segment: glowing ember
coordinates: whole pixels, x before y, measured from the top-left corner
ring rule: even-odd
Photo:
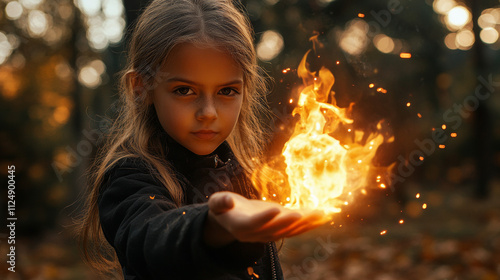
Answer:
[[[421,156],[420,155],[419,160],[423,161],[425,159],[423,158],[425,157]]]
[[[408,59],[411,58],[411,53],[400,53],[400,58]]]
[[[387,90],[383,88],[379,87],[378,89],[377,87],[377,92],[381,92],[385,94],[386,92],[387,94]]]
[[[387,232],[387,230],[384,230],[380,232],[380,235],[385,235]]]
[[[292,114],[299,117],[291,136],[285,144],[280,157],[273,159],[256,170],[252,176],[252,181],[264,197],[263,201],[272,196],[272,201],[278,201],[287,208],[308,211],[318,210],[322,211],[327,215],[340,212],[343,205],[348,205],[353,193],[369,185],[370,179],[375,169],[378,174],[387,175],[391,167],[373,167],[372,161],[378,148],[384,141],[384,137],[379,132],[369,133],[357,129],[353,124],[353,120],[349,118],[354,103],[347,108],[341,108],[337,106],[332,89],[335,79],[332,73],[324,67],[315,72],[311,72],[308,68],[307,59],[310,49],[303,58],[297,70],[298,75],[303,81],[303,86],[297,101],[297,105]],[[316,35],[311,39],[318,45]],[[379,183],[380,187],[386,188],[385,183]],[[386,93],[385,89],[380,88],[376,90]],[[382,130],[382,124],[378,123],[377,128]],[[394,141],[392,136],[387,142]],[[377,182],[382,181],[379,175]]]
[[[293,103],[293,99],[290,99],[289,102],[291,105]]]
[[[449,135],[453,138],[457,137],[457,133],[452,133]]]
[[[445,147],[446,146],[442,144],[440,145],[439,146],[440,149],[444,149]]]
[[[152,199],[152,201],[155,197],[155,195],[151,196],[150,195],[150,199]]]
[[[444,124],[442,126],[443,131],[444,130],[445,130],[447,126]]]
[[[420,193],[417,193],[416,196],[417,199],[420,198]]]
[[[375,85],[372,83],[370,85],[369,83],[369,88],[374,88]]]
[[[422,206],[422,209],[426,209],[427,208],[427,204],[425,202]]]
[[[282,71],[282,72],[286,74],[289,70],[290,72],[290,68],[287,68]]]
[[[417,113],[417,116],[420,118],[422,118],[422,115],[419,113]]]
[[[363,18],[366,16],[362,13],[358,13],[358,17]]]
[[[404,220],[402,218],[400,221],[399,219],[399,224],[403,224],[404,222]]]
[[[412,106],[411,105],[411,103],[409,102],[405,105],[408,107]]]

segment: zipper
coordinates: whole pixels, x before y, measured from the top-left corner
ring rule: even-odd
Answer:
[[[276,265],[275,263],[274,250],[273,242],[269,242],[268,244],[269,244],[270,257],[271,263],[272,279],[275,280],[277,280]]]

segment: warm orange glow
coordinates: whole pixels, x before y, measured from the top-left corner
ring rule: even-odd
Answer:
[[[447,126],[444,124],[442,126],[443,131],[444,130],[445,130]]]
[[[425,157],[421,156],[418,158],[422,161],[425,159],[423,158]]]
[[[411,105],[411,103],[409,102],[405,105],[408,107],[412,106]]]
[[[282,71],[282,72],[286,74],[289,70],[290,72],[290,68],[287,68]]]
[[[417,113],[417,116],[420,118],[422,118],[422,115],[419,113]]]
[[[453,138],[457,137],[457,133],[452,133],[449,135]]]
[[[400,221],[399,219],[399,224],[403,224],[404,222],[404,220],[402,218]]]
[[[425,202],[422,206],[422,209],[426,209],[427,208],[427,204]]]
[[[380,188],[385,189],[386,187],[386,185],[382,183],[381,185],[380,183]]]
[[[340,63],[340,61],[336,61],[336,64],[339,65]]]
[[[279,202],[287,208],[307,211],[316,210],[322,211],[327,215],[340,212],[343,205],[348,205],[356,193],[374,181],[372,175],[375,169],[371,164],[379,146],[385,141],[383,135],[377,132],[373,133],[351,128],[354,121],[349,117],[353,103],[347,108],[341,108],[336,105],[334,93],[331,89],[335,81],[333,74],[327,69],[323,67],[317,72],[311,72],[308,68],[307,58],[311,50],[309,50],[303,58],[297,70],[298,76],[303,80],[303,86],[292,114],[298,118],[293,133],[283,147],[282,156],[274,161],[270,161],[256,169],[252,177],[254,184],[263,196]],[[376,167],[378,173],[385,176],[390,169],[392,167]],[[346,130],[351,132],[349,137],[335,136]],[[378,186],[385,188],[387,181],[385,177]],[[376,128],[382,129],[380,122]]]
[[[366,16],[362,13],[358,13],[358,17],[363,18]]]
[[[291,105],[293,103],[293,99],[290,99],[289,102]]]
[[[440,149],[444,149],[445,147],[445,145],[441,144],[439,146]]]
[[[152,201],[155,197],[155,195],[151,196],[149,196],[151,200],[152,198]]]
[[[420,193],[417,193],[416,196],[417,199],[420,198]]]
[[[400,53],[400,58],[407,59],[411,58],[412,57],[411,53]]]
[[[385,94],[386,92],[387,94],[387,90],[383,88],[379,87],[378,89],[377,87],[377,92],[381,92]]]
[[[380,232],[380,235],[385,235],[387,232],[387,230],[384,230]]]
[[[369,88],[374,88],[375,85],[372,83],[370,85],[369,83]]]

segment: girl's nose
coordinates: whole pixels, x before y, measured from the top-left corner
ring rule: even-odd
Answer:
[[[199,103],[200,105],[198,110],[196,114],[196,118],[199,120],[212,120],[217,118],[217,113],[216,106],[214,98],[210,97],[203,97],[199,98],[201,99]]]

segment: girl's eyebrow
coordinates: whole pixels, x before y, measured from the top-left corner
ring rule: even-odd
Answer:
[[[187,79],[177,77],[174,77],[167,79],[166,82],[181,82],[194,85],[197,86],[199,86],[199,84],[193,81],[191,81]],[[237,80],[233,80],[220,85],[217,86],[241,85],[243,84],[243,81],[240,79],[235,79]]]

